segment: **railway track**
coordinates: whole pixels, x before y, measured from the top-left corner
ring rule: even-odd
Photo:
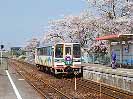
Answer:
[[[97,91],[98,93],[105,96],[106,97],[107,95],[109,99],[110,96],[110,98],[119,99],[133,99],[133,94],[128,92],[121,89],[120,89],[110,86],[107,85],[99,82],[95,82],[90,80],[82,80],[80,79],[77,81],[79,85],[84,86],[87,88]],[[100,97],[102,97],[101,95]]]
[[[21,62],[22,63],[18,63],[20,64],[13,63],[17,65],[19,73],[23,76],[24,75],[25,75],[24,77],[37,91],[43,95],[44,94],[43,98],[44,96],[47,99],[49,98],[54,99],[89,99],[133,99],[133,94],[129,93],[129,92],[118,89],[114,87],[109,86],[98,82],[90,81],[92,80],[87,80],[77,79],[77,89],[75,93],[74,88],[74,79],[58,79],[58,81],[55,77],[48,75],[47,75],[44,73],[36,70],[36,68],[31,65],[32,66],[26,66],[29,65],[29,64]],[[26,70],[27,68],[28,70],[28,71]],[[45,79],[48,78],[50,79]],[[22,65],[24,66],[21,66]]]
[[[44,99],[73,99],[73,97],[65,95],[64,93],[60,91],[56,88],[55,88],[42,80],[42,78],[34,73],[35,72],[37,72],[33,70],[30,72],[28,72],[23,68],[19,65],[15,64],[17,65],[17,67],[12,65],[13,68],[24,78],[25,78],[26,81],[31,85],[42,95]]]

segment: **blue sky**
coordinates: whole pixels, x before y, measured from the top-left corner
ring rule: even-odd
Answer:
[[[5,45],[9,47],[14,46],[24,46],[27,40],[32,39],[30,38],[35,37],[39,38],[43,35],[43,31],[44,31],[47,24],[50,20],[59,19],[63,17],[63,15],[68,15],[72,14],[73,15],[77,15],[79,14],[86,9],[88,5],[87,4],[84,0],[0,0],[0,44],[1,42]]]

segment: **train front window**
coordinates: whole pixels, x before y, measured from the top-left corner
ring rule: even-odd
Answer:
[[[65,47],[65,54],[67,55],[71,55],[71,47]]]
[[[81,56],[80,44],[73,44],[73,57],[76,58],[80,58]]]
[[[63,44],[57,44],[55,48],[55,57],[58,58],[63,58]]]

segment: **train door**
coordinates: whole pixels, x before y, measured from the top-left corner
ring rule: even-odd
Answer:
[[[52,48],[52,52],[51,50],[52,58],[52,66],[54,66],[54,59],[55,55],[54,57],[55,50],[54,52],[55,49],[53,45]]]
[[[65,45],[65,56],[64,61],[65,59],[65,65],[70,66],[72,66],[72,45]]]
[[[54,54],[55,52],[54,63],[55,68],[56,67],[60,67],[64,65],[63,60],[64,62],[63,56],[64,44],[56,44],[55,46],[55,50]]]

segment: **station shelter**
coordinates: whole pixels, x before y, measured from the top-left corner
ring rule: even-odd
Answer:
[[[96,40],[108,40],[109,42],[109,50],[110,52],[109,53],[111,58],[111,53],[113,50],[116,54],[116,62],[119,67],[129,68],[133,68],[133,34],[116,34],[118,35],[112,34],[114,35],[109,35],[101,37],[96,38]]]

